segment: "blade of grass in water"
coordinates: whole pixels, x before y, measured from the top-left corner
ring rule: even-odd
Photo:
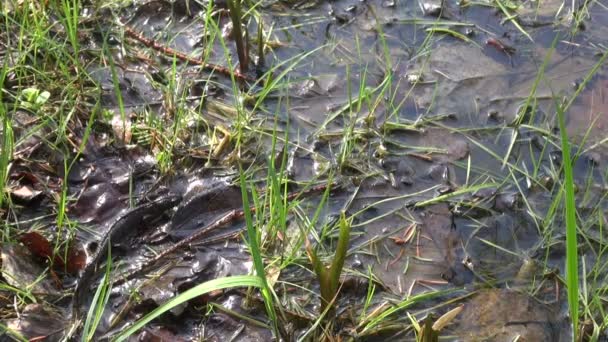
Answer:
[[[577,341],[578,325],[578,289],[579,285],[578,272],[578,259],[577,232],[576,213],[572,166],[570,155],[570,145],[566,128],[562,104],[557,104],[556,106],[561,138],[563,166],[564,172],[565,202],[566,234],[566,281],[568,298],[569,310],[572,321],[573,337],[573,341]]]
[[[496,0],[495,2],[504,14],[521,33],[525,36],[533,43],[534,43],[534,41],[530,35],[525,31],[517,21],[516,16],[511,14],[508,10],[500,0]]]
[[[530,93],[521,109],[523,111],[529,110],[531,107],[534,114],[537,105],[536,98],[538,86],[545,75],[545,70],[550,61],[556,45],[559,40],[559,35],[556,35],[542,63],[531,88]],[[519,131],[519,127],[523,122],[525,116],[523,112],[520,112],[517,117],[514,124],[515,127],[512,134],[511,141],[508,147],[502,162],[503,169],[507,165],[510,155],[518,137]]]
[[[260,288],[263,286],[261,278],[257,276],[244,275],[242,276],[233,276],[211,280],[196,286],[170,300],[151,312],[128,329],[120,333],[114,340],[116,342],[124,341],[131,335],[151,321],[165,312],[193,298],[197,297],[206,293],[232,287],[256,287]]]
[[[464,35],[456,31],[443,27],[431,27],[426,29],[426,32],[438,33],[442,33],[450,35],[463,41],[471,44],[474,45],[479,48],[482,49],[482,47],[478,44]]]
[[[276,336],[278,339],[278,328],[275,309],[274,311],[272,292],[267,281],[259,243],[258,235],[253,222],[252,214],[250,209],[245,172],[239,164],[240,174],[240,182],[245,220],[247,229],[248,241],[253,260],[256,273],[261,285],[260,287],[268,316],[274,327]]]

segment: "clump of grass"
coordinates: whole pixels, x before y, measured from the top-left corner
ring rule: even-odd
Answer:
[[[346,218],[344,211],[340,213],[339,226],[339,236],[334,257],[330,265],[324,265],[317,254],[316,250],[311,247],[307,242],[306,250],[309,258],[313,266],[314,271],[320,284],[321,298],[321,313],[324,313],[326,309],[334,303],[339,289],[339,281],[343,268],[349,244],[351,223]]]
[[[572,165],[577,158],[582,148],[580,148],[575,155],[571,157],[570,152],[571,145],[569,139],[565,121],[565,114],[586,85],[598,71],[600,67],[608,57],[608,51],[606,51],[599,60],[587,74],[568,102],[560,103],[555,99],[556,112],[559,125],[563,165],[564,179],[563,187],[561,190],[565,195],[566,248],[566,280],[568,299],[569,313],[572,320],[573,340],[577,340],[583,337],[579,329],[579,273],[578,264],[579,260],[578,245],[579,230],[578,230],[574,180]],[[583,279],[585,287],[587,279]]]
[[[58,5],[59,9],[58,10],[59,17],[64,27],[69,41],[73,48],[75,52],[80,52],[80,45],[78,33],[78,28],[80,20],[80,1],[76,0],[62,0]]]

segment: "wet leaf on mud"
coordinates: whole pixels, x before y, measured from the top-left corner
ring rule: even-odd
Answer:
[[[16,244],[7,244],[2,247],[1,256],[2,254],[2,274],[7,283],[11,286],[41,295],[60,295],[57,287],[51,279],[47,275],[44,268],[38,263],[26,247]]]
[[[38,190],[34,190],[31,186],[23,185],[16,188],[10,190],[10,193],[14,200],[20,203],[28,204],[37,198],[43,192]]]
[[[447,204],[440,204],[429,207],[422,218],[423,224],[423,232],[429,236],[442,257],[438,261],[443,264],[444,270],[441,277],[449,281],[459,284],[466,283],[470,275],[462,266],[461,261],[464,254],[460,234],[453,225],[453,218],[451,213]]]
[[[242,207],[242,201],[241,192],[238,187],[231,186],[223,182],[213,183],[197,184],[191,185],[182,204],[178,208],[170,223],[168,231],[175,237],[182,238],[190,234],[194,230],[209,224],[219,215],[223,215],[232,209],[238,209]]]
[[[29,232],[23,234],[19,237],[19,241],[23,243],[30,251],[33,255],[44,259],[48,259],[52,257],[53,253],[53,249],[51,245],[47,239],[40,234],[36,232]]]
[[[160,305],[178,295],[202,282],[212,279],[216,279],[232,275],[238,275],[247,274],[249,270],[245,265],[248,260],[247,256],[240,254],[237,249],[230,246],[222,246],[217,248],[203,248],[192,255],[187,254],[183,257],[176,256],[174,260],[166,260],[167,264],[159,266],[162,271],[154,279],[144,281],[138,289],[139,296],[146,300],[138,307],[147,312],[147,306],[153,302],[153,306]],[[180,315],[190,304],[201,305],[223,294],[222,290],[209,292],[197,298],[195,303],[184,303],[171,309],[174,315]],[[127,299],[132,293],[132,287],[127,287],[124,294]]]
[[[185,289],[193,287],[205,279],[212,279],[216,278],[218,274],[216,272],[220,263],[218,256],[214,253],[210,251],[206,253],[200,252],[195,253],[194,257],[179,261],[173,261],[173,265],[160,276],[150,281],[145,281],[138,290],[141,297],[153,302],[158,306],[174,297]],[[186,302],[179,306],[172,308],[171,312],[175,315],[181,314],[187,306]],[[128,293],[132,290],[127,289]]]
[[[62,314],[54,310],[50,307],[46,307],[40,304],[28,304],[18,318],[10,319],[3,322],[7,328],[32,341],[40,341],[51,342],[63,340],[66,318]]]
[[[495,107],[492,101],[501,90],[508,86],[507,82],[508,68],[500,61],[496,61],[477,47],[462,45],[446,44],[439,46],[433,50],[430,61],[415,68],[425,75],[432,75],[440,80],[437,84],[430,86],[419,86],[419,95],[416,99],[416,104],[422,108],[432,107],[434,112],[442,112],[446,113],[457,112],[460,119],[466,113],[483,113],[491,105]],[[442,96],[437,98],[434,94],[439,92]],[[516,106],[515,102],[512,107]]]
[[[79,219],[81,223],[101,223],[109,221],[113,217],[117,216],[121,209],[124,209],[124,201],[120,199],[122,194],[115,185],[104,182],[99,184],[92,185],[83,190],[77,201],[73,206],[73,212]]]
[[[510,341],[517,339],[528,341],[559,341],[561,326],[558,322],[556,312],[557,307],[546,305],[524,293],[502,289],[488,289],[481,291],[465,304],[465,308],[461,314],[460,324],[456,329],[456,334],[466,339],[474,338],[480,340]]]
[[[53,258],[53,264],[57,270],[62,270],[64,266],[69,273],[74,274],[83,269],[86,263],[86,255],[83,251],[73,247],[69,249],[66,263],[61,256],[57,254],[53,255],[54,249],[50,242],[42,235],[36,232],[30,232],[22,234],[19,238],[19,241],[25,245],[33,255],[39,258],[48,260]]]

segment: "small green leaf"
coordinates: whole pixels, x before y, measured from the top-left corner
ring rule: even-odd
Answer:
[[[42,105],[46,103],[50,97],[50,93],[47,91],[41,91],[36,88],[25,88],[21,93],[21,106],[25,108],[35,110],[39,109]]]
[[[39,95],[40,94],[40,90],[36,88],[26,88],[21,93],[23,100],[31,104],[34,104],[36,99]]]
[[[50,97],[50,92],[46,91],[43,91],[37,96],[34,102],[35,105],[39,107],[46,103]]]

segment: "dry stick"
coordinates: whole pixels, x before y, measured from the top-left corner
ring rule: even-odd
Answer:
[[[150,260],[140,268],[129,273],[113,282],[113,285],[119,285],[131,279],[135,276],[146,270],[151,266],[157,263],[159,260],[164,259],[175,252],[191,244],[196,240],[200,239],[208,233],[227,224],[238,220],[244,217],[245,211],[241,209],[233,209],[219,219],[208,225],[200,229],[191,235],[181,240],[160,253]],[[335,184],[329,183],[328,183],[315,186],[303,192],[292,192],[287,195],[287,201],[290,201],[302,196],[306,196],[318,192],[324,191],[329,187],[331,187]],[[208,241],[213,242],[217,241],[217,238],[224,239],[232,237],[240,233],[241,232],[229,232],[231,233],[217,237],[208,239]],[[253,213],[258,209],[254,206],[250,206],[250,211]]]
[[[232,74],[238,79],[255,82],[257,80],[250,76],[244,74],[236,70],[230,70],[229,68],[219,65],[206,62],[189,56],[183,53],[166,46],[164,46],[151,39],[147,38],[132,28],[124,24],[124,28],[126,35],[140,42],[146,46],[169,56],[174,56],[178,59],[192,64],[201,66],[204,68],[230,76]]]

